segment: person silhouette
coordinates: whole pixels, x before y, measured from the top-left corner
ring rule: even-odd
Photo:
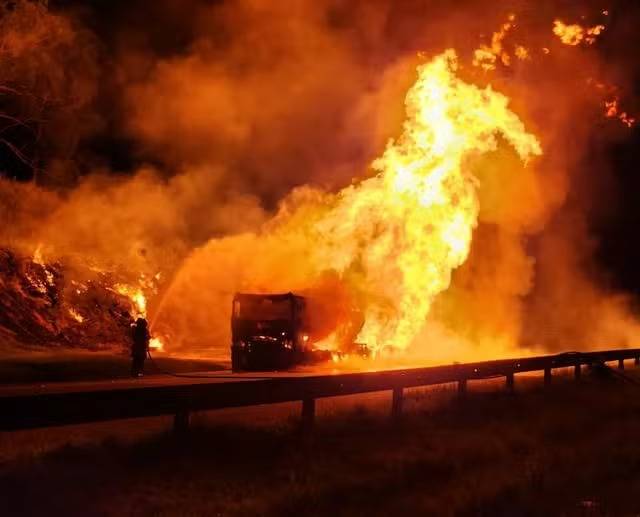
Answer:
[[[147,320],[140,317],[136,321],[132,326],[132,346],[131,350],[132,364],[132,377],[143,377],[144,365],[148,353],[150,337]]]

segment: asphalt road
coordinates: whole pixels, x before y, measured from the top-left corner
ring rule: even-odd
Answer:
[[[146,375],[141,378],[116,378],[112,379],[60,382],[56,381],[31,383],[5,384],[0,380],[0,397],[23,395],[48,394],[73,392],[104,391],[145,387],[174,386],[213,383],[247,382],[264,379],[288,377],[304,377],[320,375],[335,375],[368,371],[386,371],[395,369],[417,367],[427,365],[407,364],[388,364],[371,362],[367,363],[358,362],[324,363],[297,367],[293,370],[281,371],[233,373],[229,370],[203,371],[184,373],[161,373],[152,361],[147,361],[145,367]]]
[[[97,380],[58,382],[47,382],[16,384],[0,384],[0,397],[78,392],[105,391],[146,387],[152,388],[164,386],[177,386],[201,384],[247,382],[265,379],[335,375],[368,371],[385,371],[408,368],[431,366],[426,364],[396,364],[371,363],[367,364],[355,363],[322,363],[309,366],[303,366],[289,371],[233,373],[229,370],[204,371],[172,374],[158,372],[153,363],[147,361],[146,370],[148,374],[141,378],[124,378]],[[540,372],[534,372],[528,375],[538,376]]]
[[[141,378],[134,378],[63,382],[49,382],[0,385],[0,397],[42,394],[97,391],[105,391],[146,387],[172,386],[219,383],[248,382],[265,379],[289,377],[305,377],[321,375],[338,375],[348,373],[363,372],[361,368],[336,368],[329,365],[318,365],[311,367],[303,367],[289,371],[232,373],[231,370],[206,371],[175,374],[153,372],[153,365],[147,365],[150,373]],[[393,368],[370,368],[369,371],[388,370]]]
[[[149,387],[238,382],[246,382],[277,377],[292,377],[317,375],[317,373],[305,372],[269,372],[264,374],[250,373],[234,373],[230,371],[198,372],[177,375],[157,374],[149,375],[136,379],[120,379],[93,381],[56,382],[12,385],[0,385],[0,397],[27,395],[93,391],[103,391]]]

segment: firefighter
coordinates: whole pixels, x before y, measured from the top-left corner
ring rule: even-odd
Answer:
[[[148,353],[150,337],[147,320],[143,318],[138,318],[132,326],[132,347],[131,351],[132,363],[132,377],[142,377],[143,373],[145,360]]]

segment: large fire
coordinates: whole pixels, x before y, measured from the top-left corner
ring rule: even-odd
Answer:
[[[490,86],[480,87],[464,81],[458,76],[459,60],[455,50],[450,49],[417,67],[417,79],[405,97],[406,118],[399,137],[389,141],[383,154],[372,163],[372,175],[334,194],[315,192],[285,201],[279,213],[258,237],[263,247],[284,250],[291,256],[291,270],[277,281],[265,255],[262,267],[247,262],[243,280],[235,288],[267,292],[299,288],[312,296],[327,275],[337,276],[341,292],[346,292],[350,309],[359,313],[362,325],[354,341],[365,344],[373,356],[408,348],[424,326],[436,297],[449,287],[453,271],[465,262],[469,254],[474,230],[478,222],[480,184],[473,172],[473,164],[483,155],[509,145],[526,167],[529,160],[542,154],[541,144],[510,107],[510,99]],[[511,16],[493,36],[491,46],[482,46],[475,51],[473,64],[487,71],[495,70],[496,60],[509,67],[512,59],[504,44],[505,36],[515,28],[515,15]],[[332,330],[319,344],[324,347],[339,350],[343,336],[355,337],[340,326],[353,326],[350,311],[344,311]],[[556,23],[554,30],[569,45],[577,38],[572,28]],[[530,59],[529,52],[524,46],[515,44],[512,53],[520,60]],[[603,29],[597,27],[583,31],[588,43]],[[138,305],[137,297],[141,290],[122,290]],[[155,318],[164,319],[161,311]],[[607,106],[609,117],[613,108]]]
[[[528,250],[528,238],[541,235],[568,198],[572,179],[570,171],[583,156],[567,146],[586,144],[590,117],[578,122],[589,105],[595,118],[604,116],[631,128],[636,121],[624,90],[585,57],[599,47],[599,37],[609,38],[608,12],[597,12],[583,24],[565,22],[576,14],[555,12],[533,16],[521,9],[492,12],[490,28],[470,23],[481,42],[445,37],[444,42],[417,39],[394,57],[399,62],[372,79],[368,56],[352,62],[350,45],[326,56],[292,58],[275,44],[253,70],[254,42],[285,29],[259,30],[228,52],[212,52],[205,37],[184,61],[179,56],[148,67],[149,78],[137,71],[122,103],[130,106],[122,118],[133,118],[126,131],[142,141],[139,148],[164,154],[166,159],[115,181],[101,169],[53,200],[44,196],[34,220],[0,242],[0,330],[26,335],[25,341],[115,342],[136,318],[148,318],[154,338],[152,348],[185,353],[200,347],[228,350],[229,307],[234,291],[273,293],[292,291],[305,296],[316,306],[322,332],[313,336],[323,347],[338,351],[345,342],[365,344],[372,356],[411,349],[427,324],[436,321],[446,331],[475,340],[485,329],[476,323],[485,315],[477,299],[487,300],[487,313],[495,309],[495,328],[491,328],[485,339],[514,346],[525,332],[524,311],[520,304],[526,296],[533,302],[537,273],[532,265],[546,251],[540,238],[539,249]],[[264,183],[275,182],[279,173],[276,154],[300,151],[286,147],[293,130],[282,121],[299,116],[299,111],[323,111],[308,100],[323,97],[325,90],[307,85],[307,75],[297,72],[298,59],[308,67],[309,84],[319,80],[336,96],[362,103],[331,128],[356,126],[356,149],[361,141],[369,140],[354,165],[347,158],[335,176],[323,174],[282,182],[282,188],[254,192],[252,172],[269,170]],[[303,16],[287,29],[318,23],[317,32],[301,35],[333,50],[335,33],[325,33],[325,16]],[[251,25],[271,24],[262,2],[240,2]],[[558,307],[567,305],[568,294],[582,279],[555,291]],[[363,77],[334,78],[363,62]],[[261,163],[248,167],[247,177],[233,182],[227,176],[242,176],[244,159]],[[382,127],[361,138],[359,134],[374,119]],[[231,66],[217,68],[209,63],[229,56]],[[316,146],[313,130],[302,144],[303,149]],[[568,253],[564,264],[568,271],[576,258]],[[502,280],[494,299],[491,281]],[[122,65],[136,69],[140,56]],[[270,76],[272,61],[284,65]],[[270,93],[278,99],[267,107]]]
[[[461,265],[467,258],[478,213],[477,182],[468,166],[475,156],[497,149],[498,135],[512,145],[523,161],[542,152],[536,137],[527,132],[522,122],[509,108],[509,99],[488,87],[482,88],[466,83],[455,75],[458,65],[455,51],[448,50],[417,69],[418,79],[405,98],[407,116],[401,137],[389,142],[383,155],[372,163],[376,175],[323,200],[316,213],[307,211],[301,227],[300,219],[295,215],[276,230],[285,242],[304,234],[308,242],[308,253],[318,276],[324,271],[336,271],[357,295],[365,322],[357,338],[374,351],[387,347],[402,349],[407,347],[422,327],[435,297],[449,286],[452,270]]]

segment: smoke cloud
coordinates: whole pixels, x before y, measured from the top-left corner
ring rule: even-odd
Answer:
[[[439,296],[410,352],[425,360],[460,360],[528,352],[632,345],[638,331],[629,296],[608,288],[594,255],[597,248],[589,223],[601,214],[597,202],[611,175],[606,155],[593,156],[593,139],[626,139],[626,128],[603,118],[603,102],[614,84],[619,98],[630,98],[628,60],[617,40],[603,33],[601,46],[569,48],[551,31],[553,19],[579,20],[585,10],[594,24],[604,19],[600,10],[585,3],[579,14],[571,5],[559,11],[556,2],[507,2],[490,7],[484,2],[463,2],[453,10],[446,2],[392,1],[296,1],[283,4],[260,0],[229,2],[165,2],[155,5],[156,27],[144,33],[117,12],[100,27],[94,11],[18,2],[23,17],[56,21],[58,44],[48,49],[49,64],[35,59],[43,44],[36,30],[3,16],[15,28],[13,40],[27,69],[15,70],[12,83],[59,93],[59,82],[72,77],[72,98],[60,102],[69,108],[45,129],[46,150],[36,182],[0,181],[1,243],[29,255],[40,245],[45,258],[71,257],[74,261],[120,272],[134,283],[140,274],[163,276],[159,293],[149,300],[154,331],[166,337],[169,352],[227,354],[231,297],[236,290],[286,291],[311,290],[334,302],[337,313],[348,313],[354,297],[333,271],[309,271],[307,240],[281,242],[271,230],[286,218],[304,217],[304,206],[372,175],[370,164],[399,133],[404,119],[404,96],[415,79],[415,66],[447,48],[456,48],[463,64],[458,74],[465,80],[500,91],[511,99],[511,107],[540,140],[545,154],[524,166],[507,143],[468,164],[479,183],[479,219],[468,260],[454,272],[451,287]],[[494,72],[472,66],[473,50],[490,39],[512,12],[516,23],[501,43],[511,60],[498,59]],[[517,46],[528,49],[528,58],[515,58]],[[132,18],[143,9],[134,2],[130,7]],[[126,167],[113,167],[124,151]],[[101,145],[117,156],[105,157]],[[615,23],[625,35],[625,22]]]

